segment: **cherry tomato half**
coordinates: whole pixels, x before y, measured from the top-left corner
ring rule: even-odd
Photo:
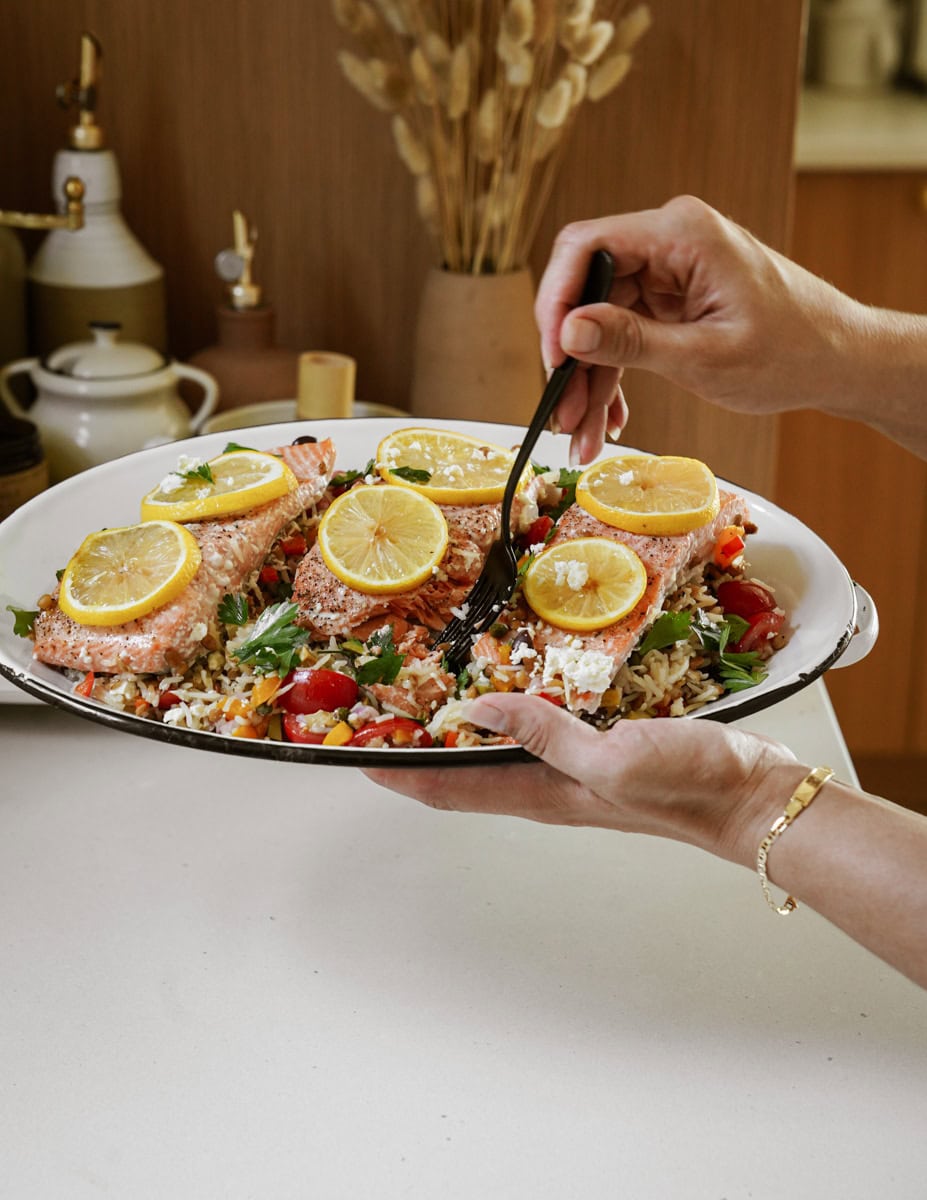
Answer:
[[[779,611],[770,610],[755,613],[748,618],[749,627],[735,644],[730,648],[737,653],[744,653],[755,649],[771,636],[779,632],[785,623],[785,614]]]
[[[294,714],[310,714],[321,710],[332,712],[340,708],[349,708],[356,702],[359,692],[357,682],[345,673],[323,668],[295,668],[284,678],[284,685],[294,685],[279,697],[278,706],[286,712]]]
[[[321,744],[330,730],[324,729],[318,731],[307,729],[299,714],[284,713],[282,723],[283,731],[286,741],[303,744]]]
[[[757,583],[745,580],[728,580],[718,585],[717,596],[723,610],[748,619],[755,614],[771,610],[776,607],[775,597],[768,589]]]
[[[553,519],[549,516],[543,515],[534,520],[520,540],[526,548],[545,542],[554,524]]]
[[[361,727],[355,734],[351,746],[365,746],[382,739],[385,746],[398,747],[424,748],[433,745],[432,737],[425,728],[410,718],[393,717],[386,720],[373,722]]]

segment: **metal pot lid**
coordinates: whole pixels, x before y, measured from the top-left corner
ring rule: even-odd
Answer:
[[[166,360],[158,351],[140,343],[120,342],[118,338],[121,327],[118,322],[90,322],[89,326],[93,340],[71,343],[56,350],[45,359],[44,365],[57,373],[80,379],[98,379],[139,376],[164,368]]]

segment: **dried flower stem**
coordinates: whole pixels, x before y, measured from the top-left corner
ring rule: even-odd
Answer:
[[[631,0],[332,0],[336,21],[354,42],[355,52],[343,51],[338,56],[344,75],[371,104],[390,115],[397,153],[415,180],[417,209],[436,242],[440,263],[451,271],[502,273],[524,267],[557,175],[569,132],[586,100],[602,101],[628,73],[633,49],[651,24],[649,7]]]

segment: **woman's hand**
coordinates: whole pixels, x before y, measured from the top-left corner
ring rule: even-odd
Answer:
[[[663,836],[690,843],[751,866],[759,841],[804,773],[788,750],[764,739],[704,720],[627,720],[604,734],[541,698],[511,693],[482,697],[471,703],[467,717],[476,725],[512,735],[539,759],[541,763],[441,769],[372,769],[365,772],[373,781],[440,809],[514,815],[547,823],[598,827]]]
[[[552,369],[569,354],[590,367],[575,373],[555,415],[555,427],[573,435],[573,462],[588,462],[600,450],[605,432],[617,437],[628,414],[620,386],[622,368],[632,366],[652,371],[696,394],[731,410],[768,414],[803,407],[840,408],[861,386],[851,359],[867,338],[867,309],[773,250],[701,201],[679,196],[659,209],[571,224],[559,234],[538,291],[535,309],[545,363]],[[615,278],[609,303],[575,308],[593,251],[605,247],[615,259]]]

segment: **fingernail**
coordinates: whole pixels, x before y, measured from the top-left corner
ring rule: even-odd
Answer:
[[[505,714],[494,704],[489,700],[483,697],[479,697],[473,700],[466,701],[462,707],[462,715],[465,720],[476,726],[488,729],[495,732],[506,732]]]
[[[557,434],[561,433],[561,425],[555,412],[549,419],[549,426],[552,433]]]
[[[579,444],[575,437],[571,442],[569,452],[569,465],[572,470],[579,466],[581,461]]]
[[[596,350],[600,346],[602,334],[600,326],[594,321],[587,318],[575,317],[566,324],[562,338],[562,343],[566,352],[588,353]]]
[[[616,441],[619,439],[623,429],[623,426],[621,422],[612,422],[607,425],[606,433],[609,438]]]

